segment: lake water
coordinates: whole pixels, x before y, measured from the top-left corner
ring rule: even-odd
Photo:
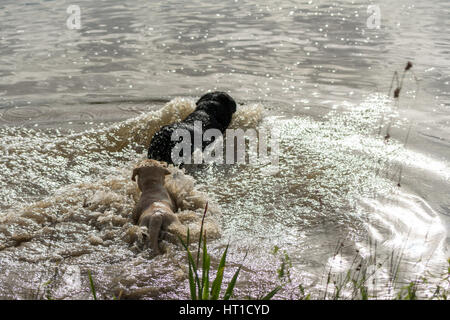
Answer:
[[[109,297],[122,291],[123,298],[174,299],[189,297],[185,254],[179,245],[166,243],[167,254],[153,258],[133,244],[132,237],[139,235],[130,222],[130,213],[139,193],[130,178],[133,165],[145,155],[151,136],[161,125],[180,120],[192,111],[194,100],[209,90],[227,91],[239,104],[232,128],[277,128],[280,132],[279,172],[271,172],[260,166],[234,165],[188,168],[191,179],[179,172],[172,191],[185,201],[185,224],[195,229],[207,200],[212,208],[207,226],[213,263],[216,267],[222,251],[230,243],[228,281],[239,264],[244,263],[236,294],[256,298],[280,283],[278,270],[283,260],[290,268],[278,298],[297,298],[302,296],[299,283],[317,299],[335,287],[326,283],[328,272],[339,282],[348,270],[367,271],[370,296],[389,298],[404,285],[425,275],[431,283],[423,286],[425,293],[434,289],[433,282],[441,279],[447,265],[450,224],[450,5],[447,0],[353,1],[262,1],[249,0],[219,1],[78,1],[81,29],[68,28],[70,1],[3,1],[0,8],[0,297],[8,299],[39,298],[90,298],[87,272],[92,271],[100,295]],[[399,100],[387,96],[395,70],[401,76],[408,60],[414,65],[405,75]],[[371,4],[379,8],[379,26],[373,25]]]

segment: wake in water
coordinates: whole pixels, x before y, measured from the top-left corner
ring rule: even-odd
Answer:
[[[107,128],[64,136],[18,128],[5,128],[1,129],[3,158],[2,195],[6,201],[2,205],[4,209],[0,216],[0,257],[1,261],[0,296],[7,298],[22,298],[39,297],[38,289],[45,281],[51,281],[52,298],[77,298],[86,297],[86,286],[76,281],[69,287],[66,281],[72,281],[69,274],[85,275],[87,270],[92,270],[101,280],[104,273],[113,270],[114,277],[110,277],[102,284],[108,287],[105,292],[116,293],[123,290],[124,297],[173,297],[179,286],[184,287],[184,280],[187,275],[179,244],[163,242],[166,254],[151,261],[147,251],[142,251],[143,236],[147,230],[132,223],[131,214],[139,195],[136,183],[131,180],[132,168],[144,157],[138,150],[146,146],[154,133],[163,125],[181,120],[195,108],[195,102],[189,99],[174,99],[157,112],[150,112]],[[179,207],[178,217],[182,226],[168,231],[185,239],[188,228],[193,238],[198,237],[203,210],[208,200],[209,204],[204,227],[210,239],[218,238],[221,233],[219,206],[196,184],[194,179],[179,168],[169,166],[171,174],[166,177],[166,187]],[[238,111],[233,119],[233,126],[255,126],[261,118],[262,108],[257,104]],[[153,292],[139,292],[140,281],[147,286],[155,281],[165,286]],[[33,199],[46,194],[53,194],[38,202]],[[127,268],[131,268],[129,274],[123,274]],[[164,296],[164,290],[168,291],[169,296]]]
[[[67,135],[61,134],[58,130],[42,131],[17,127],[4,127],[0,129],[0,135],[2,142],[0,149],[2,156],[0,163],[0,169],[3,173],[0,178],[1,196],[3,200],[0,205],[0,209],[6,209],[18,201],[26,200],[33,196],[38,197],[50,193],[58,187],[103,175],[116,168],[118,163],[121,164],[139,159],[143,148],[147,148],[152,136],[161,126],[181,120],[194,110],[195,106],[194,100],[177,98],[168,103],[158,111],[145,113],[137,117],[103,129],[93,129],[89,131]],[[262,108],[258,104],[239,109],[234,115],[231,127],[255,126],[261,120]]]
[[[200,220],[206,201],[210,204],[205,226],[208,238],[212,240],[212,254],[230,243],[228,262],[232,267],[241,263],[244,253],[249,252],[236,291],[241,297],[251,293],[253,297],[274,287],[279,280],[276,275],[281,251],[291,256],[290,281],[276,297],[294,298],[299,296],[298,283],[320,296],[333,288],[326,282],[328,271],[344,277],[348,268],[354,269],[359,265],[376,269],[376,287],[372,291],[379,297],[389,297],[387,288],[393,274],[402,274],[398,278],[405,283],[430,271],[439,273],[445,265],[445,231],[437,213],[423,198],[411,191],[411,170],[427,170],[427,177],[448,178],[446,163],[409,150],[393,139],[387,143],[376,134],[382,114],[390,111],[389,101],[383,96],[373,95],[358,106],[349,105],[347,111],[333,111],[320,121],[305,117],[262,116],[263,108],[259,105],[240,106],[229,128],[277,128],[281,131],[279,172],[271,173],[258,166],[237,164],[232,166],[200,166],[189,174],[171,166],[165,185],[182,209],[178,214],[183,227],[170,231],[184,238],[188,227],[194,237],[198,235]],[[194,100],[174,99],[157,112],[150,112],[106,128],[68,135],[18,128],[2,128],[0,133],[5,142],[1,147],[4,154],[2,160],[1,193],[5,200],[0,218],[0,296],[7,298],[41,298],[48,294],[53,298],[89,298],[88,269],[94,275],[98,292],[129,298],[179,299],[188,297],[186,256],[177,243],[163,242],[164,255],[153,258],[140,246],[146,230],[131,223],[131,212],[139,196],[136,184],[131,181],[132,167],[143,158],[150,138],[162,125],[182,119],[194,109]],[[398,166],[403,166],[404,182],[401,189],[397,188]],[[402,258],[401,267],[391,255],[396,251]],[[275,246],[283,250],[271,255]]]

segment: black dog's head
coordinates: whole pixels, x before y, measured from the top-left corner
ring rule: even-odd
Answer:
[[[236,103],[231,96],[224,92],[220,92],[216,91],[203,95],[196,103],[197,106],[195,110],[202,110],[215,118],[222,126],[221,131],[223,131],[227,128],[231,121],[233,112],[236,112]]]

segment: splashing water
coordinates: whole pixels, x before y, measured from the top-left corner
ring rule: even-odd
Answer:
[[[264,114],[264,108],[257,104],[241,106],[233,118],[230,128],[280,128],[280,171],[270,174],[261,167],[249,165],[219,165],[190,168],[190,175],[173,166],[165,184],[182,209],[178,214],[183,227],[169,231],[184,238],[188,227],[194,239],[198,234],[202,211],[207,200],[211,203],[205,224],[213,255],[230,242],[230,265],[237,266],[245,252],[250,252],[236,292],[250,292],[255,296],[278,281],[276,274],[280,256],[270,254],[274,246],[283,248],[292,259],[292,283],[308,283],[311,290],[326,291],[323,276],[328,269],[338,273],[351,267],[356,255],[360,259],[369,259],[375,256],[381,261],[396,251],[402,253],[402,276],[404,280],[430,270],[439,271],[445,258],[445,231],[438,216],[424,200],[405,189],[398,189],[390,178],[400,164],[406,168],[419,168],[437,175],[447,170],[447,164],[434,160],[434,167],[423,166],[431,160],[405,149],[402,144],[394,141],[387,143],[380,137],[373,134],[382,113],[389,110],[389,101],[376,94],[360,105],[348,108],[348,112],[332,112],[320,121],[305,117],[288,118]],[[182,119],[194,109],[194,100],[176,98],[157,111],[152,111],[108,127],[69,134],[12,127],[2,128],[1,134],[8,142],[1,146],[4,156],[1,163],[4,174],[1,179],[4,201],[0,227],[1,295],[8,298],[87,298],[89,294],[86,272],[92,270],[99,290],[107,297],[120,294],[125,298],[188,298],[186,287],[187,271],[183,252],[177,243],[163,242],[165,255],[152,257],[140,248],[146,229],[131,224],[131,211],[139,196],[137,185],[130,180],[132,167],[142,158],[150,138],[162,125]],[[388,265],[383,265],[378,272],[379,292],[388,285],[391,272]],[[295,288],[287,285],[281,297],[296,297]],[[345,243],[343,248],[336,251],[336,244]]]
[[[51,290],[53,298],[75,298],[86,297],[86,291],[79,280],[77,288],[65,289],[67,270],[78,270],[76,275],[84,274],[92,269],[99,279],[104,279],[102,275],[110,268],[115,275],[104,282],[105,292],[116,293],[122,290],[123,297],[173,297],[179,291],[180,281],[186,274],[181,251],[176,244],[166,243],[164,258],[157,257],[151,261],[147,253],[140,250],[145,229],[131,223],[131,212],[139,196],[137,185],[131,181],[132,165],[144,157],[137,149],[143,145],[147,145],[152,135],[163,125],[181,120],[194,110],[195,104],[192,99],[174,99],[157,112],[150,112],[107,128],[66,135],[14,127],[2,128],[1,136],[7,143],[1,146],[4,156],[1,163],[4,174],[1,178],[3,186],[2,195],[7,201],[2,204],[4,211],[0,216],[0,254],[2,274],[0,289],[3,297],[26,298],[40,297],[39,287],[48,282],[46,290]],[[197,187],[194,179],[177,168],[170,166],[171,175],[166,178],[166,186],[180,207],[178,215],[183,227],[168,229],[175,235],[185,237],[188,227],[193,238],[198,237],[201,218],[208,196]],[[204,227],[210,239],[220,238],[220,209],[214,203],[210,203]],[[233,122],[235,126],[254,125],[261,119],[261,106],[254,105],[236,113]],[[151,284],[153,280],[160,284],[162,272],[171,284],[171,288],[166,294],[159,290],[139,290],[139,283]],[[141,268],[132,281],[128,275],[125,281],[120,275],[128,268],[133,268],[132,275]],[[44,200],[34,201],[45,194],[50,194]]]

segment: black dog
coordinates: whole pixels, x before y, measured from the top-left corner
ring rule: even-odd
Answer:
[[[202,138],[204,132],[209,129],[218,129],[223,133],[228,127],[232,119],[232,115],[236,110],[236,104],[233,98],[226,93],[222,92],[214,92],[203,95],[196,103],[197,107],[187,118],[180,122],[164,126],[152,137],[148,151],[148,158],[169,163],[173,163],[171,155],[173,147],[180,141],[171,141],[172,132],[177,129],[183,129],[189,131],[191,138],[191,155],[194,150],[194,121],[200,121],[202,124],[201,133],[199,132]],[[202,142],[202,150],[213,141],[207,142]]]

